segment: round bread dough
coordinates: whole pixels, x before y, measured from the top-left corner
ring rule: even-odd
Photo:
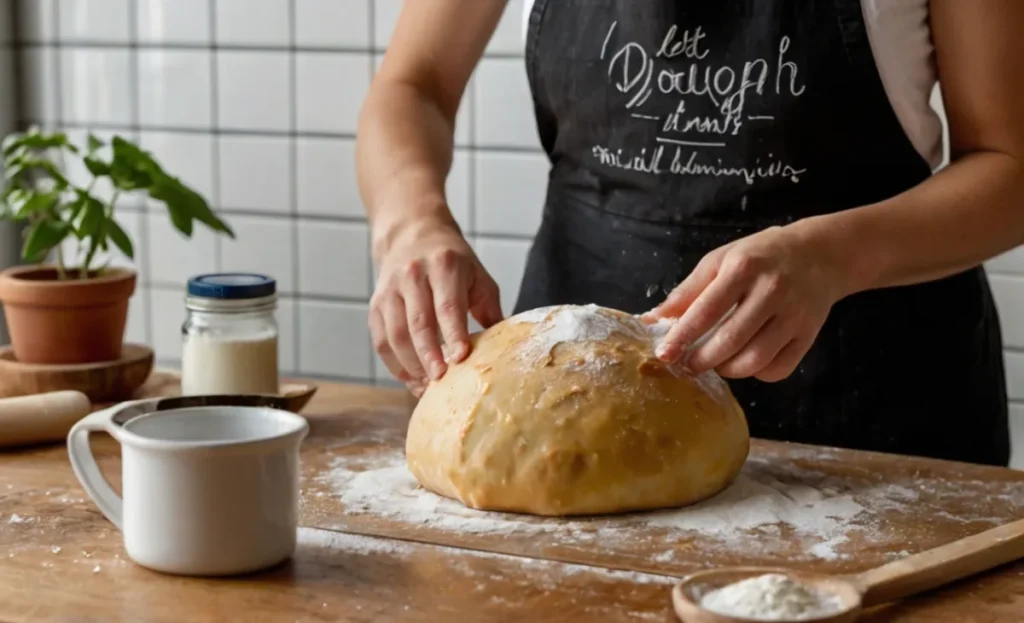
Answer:
[[[724,381],[713,372],[693,376],[676,366],[667,366],[653,355],[654,343],[668,330],[666,320],[652,325],[628,314],[594,305],[546,307],[516,315],[472,336],[473,348],[466,360],[451,366],[442,379],[429,385],[411,416],[406,445],[408,468],[423,487],[477,509],[553,516],[616,513],[687,505],[709,497],[724,489],[740,471],[749,451],[749,432],[744,414]]]

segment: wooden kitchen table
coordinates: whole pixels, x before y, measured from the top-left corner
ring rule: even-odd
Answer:
[[[642,539],[627,548],[608,524],[594,523],[595,535],[610,534],[606,542],[583,539],[569,544],[548,528],[527,533],[507,530],[497,539],[478,528],[465,533],[451,528],[469,524],[408,520],[412,515],[373,515],[374,508],[347,508],[333,496],[321,477],[337,457],[355,452],[367,457],[398,447],[412,403],[404,391],[325,383],[305,411],[312,429],[303,450],[304,476],[303,507],[298,551],[292,561],[270,571],[242,578],[208,579],[174,577],[149,571],[126,560],[119,533],[100,514],[74,479],[63,445],[0,454],[0,621],[129,621],[133,622],[278,621],[674,621],[668,594],[674,577],[696,568],[748,560],[749,552],[722,553],[697,539],[674,547],[673,556],[651,554],[661,537]],[[857,482],[885,479],[906,483],[922,482],[920,504],[928,513],[878,511],[892,533],[905,539],[900,556],[1024,516],[1024,474],[1015,471],[832,449],[815,454],[805,446],[755,442],[751,465],[814,465]],[[928,623],[1024,621],[1024,567],[1021,563],[870,614],[864,621]],[[871,545],[843,536],[834,542],[851,541],[853,546],[833,556],[805,560],[798,552],[777,563],[842,572],[859,569],[892,559],[894,546],[883,539]],[[116,485],[120,481],[117,445],[107,438],[94,438],[93,445],[103,470]],[[145,390],[151,394],[174,393],[173,377],[157,372]],[[782,534],[776,549],[766,548],[761,556],[776,556],[793,541]]]

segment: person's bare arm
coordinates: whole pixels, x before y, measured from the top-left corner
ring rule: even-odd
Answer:
[[[444,373],[446,366],[438,340],[439,329],[450,349],[449,358],[458,360],[468,354],[467,311],[485,327],[501,318],[496,286],[466,243],[447,205],[444,188],[452,159],[455,118],[467,83],[505,8],[506,0],[409,0],[404,4],[387,51],[361,111],[356,148],[358,181],[372,231],[372,255],[380,273],[371,305],[369,322],[376,349],[391,372],[416,390]]]
[[[385,56],[362,109],[358,128],[357,165],[359,183],[374,234],[375,254],[385,246],[394,228],[412,217],[421,215],[449,217],[444,198],[444,181],[451,163],[455,119],[464,90],[505,8],[506,0],[410,0],[404,4]]]
[[[776,381],[790,376],[812,344],[833,304],[845,296],[866,290],[924,282],[966,270],[1024,242],[1024,73],[1024,0],[931,0],[931,24],[951,141],[951,165],[914,188],[879,203],[802,220],[760,232],[707,254],[698,267],[650,316],[680,318],[659,346],[659,356],[671,362],[685,356],[693,372],[716,368],[722,375]],[[707,341],[690,352],[686,349],[714,326],[736,304],[736,310]]]
[[[963,271],[1024,242],[1024,36],[1024,3],[1017,0],[984,0],[966,3],[959,0],[931,0],[931,23],[944,104],[950,132],[950,165],[922,184],[885,202],[807,221],[803,227],[836,243],[842,259],[850,264],[848,292],[927,281]]]

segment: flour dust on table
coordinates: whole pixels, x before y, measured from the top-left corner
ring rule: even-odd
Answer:
[[[792,562],[852,560],[861,548],[873,549],[890,559],[908,555],[906,536],[889,521],[893,514],[904,514],[914,507],[936,517],[944,512],[922,496],[941,490],[944,484],[923,478],[912,487],[893,483],[857,484],[795,462],[781,464],[759,456],[751,456],[736,481],[719,495],[688,507],[633,514],[564,519],[479,511],[421,488],[406,467],[404,454],[398,449],[383,449],[378,455],[336,453],[330,469],[317,477],[313,498],[329,497],[343,508],[340,520],[318,516],[324,527],[343,526],[345,517],[368,517],[437,534],[485,536],[544,535],[547,540],[561,546],[589,548],[599,544],[606,550],[626,550],[639,539],[646,539],[651,562],[673,563],[681,550],[697,544],[699,555],[709,559],[727,553],[758,559],[787,556]],[[1006,490],[992,491],[992,497],[1003,495],[1011,507],[1024,509],[1024,493],[1012,491],[1011,483],[1006,483]],[[999,523],[1000,519],[961,518],[946,516],[943,521]],[[323,507],[323,502],[306,501],[306,508]],[[793,556],[794,542],[799,551]]]

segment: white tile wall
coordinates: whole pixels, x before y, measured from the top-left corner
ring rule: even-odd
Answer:
[[[359,219],[363,217],[364,211],[356,180],[355,163],[355,140],[346,138],[329,138],[303,137],[296,140],[296,169],[297,209],[302,214],[341,217]]]
[[[309,220],[298,223],[298,264],[299,290],[304,294],[326,297],[367,300],[371,293],[369,261],[369,228],[363,223],[337,223]]]
[[[223,207],[271,213],[285,213],[290,211],[292,189],[290,159],[291,142],[288,138],[273,136],[222,136],[219,140],[220,203]]]
[[[216,42],[221,45],[286,46],[290,43],[290,12],[288,0],[214,0]]]
[[[288,131],[291,126],[292,105],[291,90],[291,63],[288,55],[280,52],[219,50],[217,54],[217,82],[215,86],[218,96],[218,126],[223,129],[255,132],[264,131]]]
[[[295,0],[295,44],[300,47],[327,47],[368,48],[371,43],[371,34],[368,27],[370,6],[370,2],[341,2],[337,0]]]
[[[215,237],[200,228],[190,242],[171,229],[160,204],[139,208],[128,197],[118,206],[124,225],[135,237],[142,283],[130,310],[129,339],[152,341],[162,362],[179,358],[183,281],[194,272],[223,269],[260,270],[276,276],[284,293],[278,315],[283,338],[281,361],[284,370],[314,375],[386,382],[390,377],[371,352],[366,327],[366,303],[371,287],[366,226],[354,170],[354,138],[357,116],[370,80],[388,42],[403,0],[19,0],[18,33],[23,121],[134,135],[171,170],[203,193],[237,230],[238,241]],[[507,314],[513,306],[531,236],[539,221],[548,163],[540,150],[522,55],[521,0],[512,0],[467,89],[456,123],[457,152],[445,187],[453,213],[502,289],[502,306]],[[1014,429],[1024,438],[1024,249],[1016,249],[988,263],[1006,338],[1009,390],[1014,400]]]
[[[59,55],[60,70],[60,104],[64,122],[70,124],[124,126],[133,123],[131,89],[125,87],[131,83],[131,55],[127,50],[119,48],[62,48]]]
[[[149,278],[152,282],[181,287],[190,276],[204,272],[216,263],[217,249],[213,234],[204,229],[196,228],[190,240],[173,227],[169,218],[164,212],[153,210],[147,217],[147,233],[148,255],[153,259],[149,268]],[[159,258],[169,258],[161,262]]]
[[[156,44],[207,44],[211,39],[211,14],[207,0],[136,0],[136,36],[139,43]]]
[[[997,273],[990,275],[990,281],[1001,317],[1004,343],[1007,347],[1024,351],[1024,278],[1017,275]]]
[[[539,141],[525,65],[521,59],[501,58],[483,58],[475,73],[475,142],[480,145],[504,147],[539,148]]]
[[[58,37],[62,40],[81,42],[128,43],[131,29],[128,7],[129,0],[57,0],[58,24]]]
[[[271,275],[277,280],[278,290],[285,293],[295,292],[295,248],[293,230],[293,222],[287,218],[275,216],[232,215],[229,220],[236,235],[236,240],[223,240],[221,247],[220,268],[227,271],[251,271]]]
[[[365,54],[330,52],[300,52],[295,55],[296,127],[299,131],[329,133],[356,133],[359,110],[368,90],[373,70],[372,59]]]
[[[22,70],[22,78],[20,84],[22,108],[27,121],[36,122],[50,127],[56,123],[60,116],[58,104],[57,75],[57,60],[59,53],[57,49],[48,47],[39,47],[31,48],[25,47],[18,51],[18,61]]]
[[[368,306],[360,304],[305,300],[298,303],[299,330],[298,345],[298,368],[302,374],[334,376],[338,375],[361,380],[372,380],[370,369],[372,351],[366,321]]]
[[[137,52],[139,104],[139,122],[144,127],[187,128],[198,128],[209,129],[212,125],[211,66],[211,53],[204,50],[171,50],[148,49]]]
[[[477,231],[482,233],[515,234],[527,237],[532,236],[540,225],[549,165],[547,158],[542,153],[520,153],[481,152],[476,156],[476,194],[474,201]]]

